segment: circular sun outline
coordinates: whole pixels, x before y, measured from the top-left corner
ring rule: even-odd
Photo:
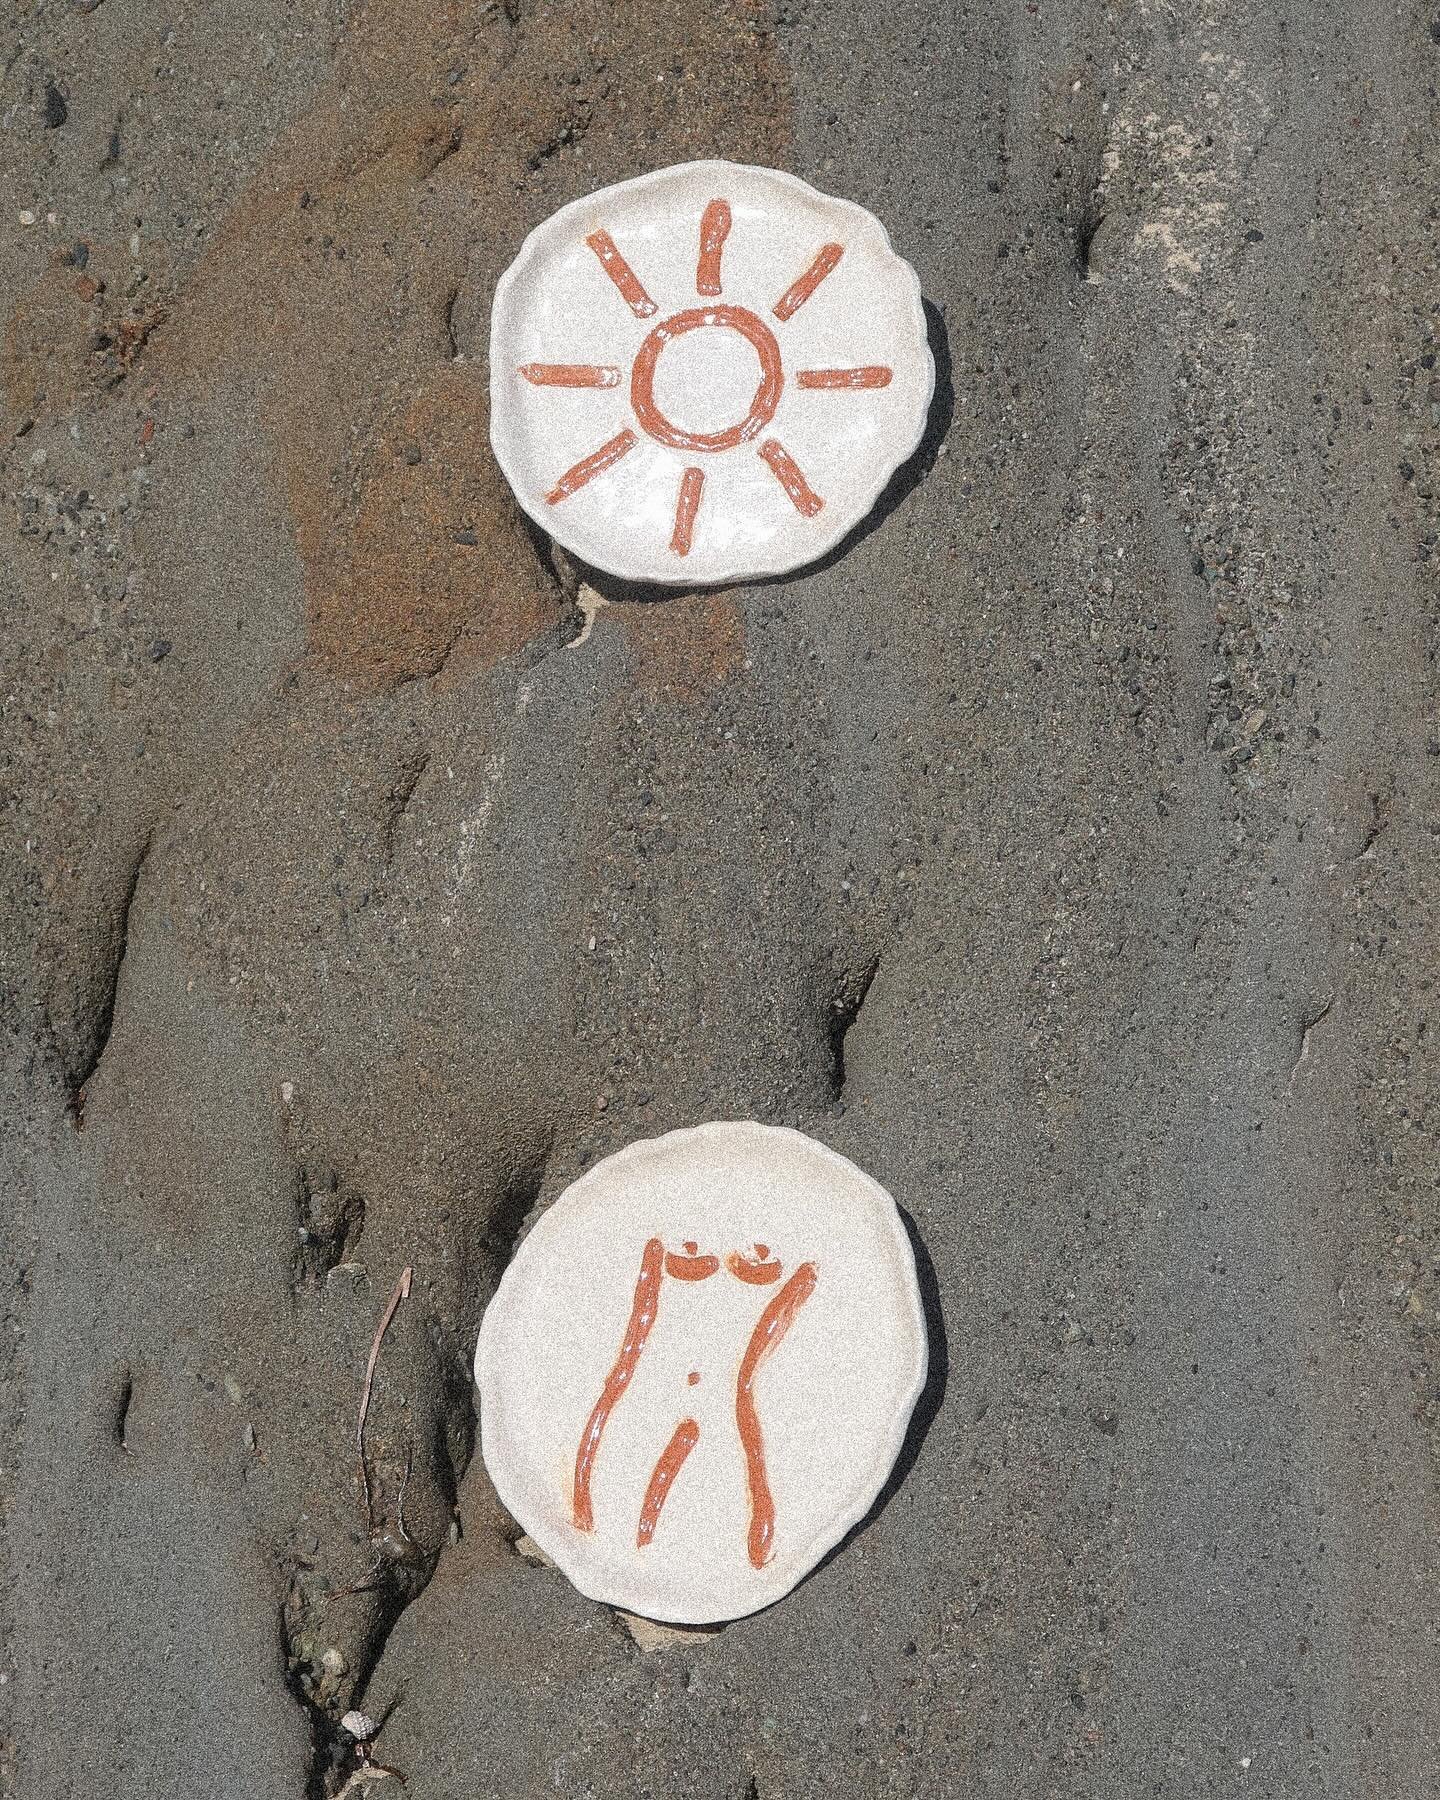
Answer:
[[[729,200],[717,195],[704,206],[697,223],[696,294],[716,304],[684,307],[655,323],[632,359],[628,384],[634,427],[628,424],[562,472],[543,494],[543,511],[528,500],[507,465],[517,495],[534,518],[564,540],[548,515],[628,455],[643,439],[699,457],[736,449],[755,440],[771,422],[790,378],[798,388],[837,395],[889,387],[896,370],[882,363],[800,368],[787,378],[777,330],[755,310],[723,302],[723,253],[733,223]],[[881,222],[856,204],[820,194],[800,179],[776,170],[712,161],[662,169],[570,203],[536,229],[498,285],[492,321],[492,384],[498,400],[502,382],[518,374],[533,388],[619,389],[626,376],[620,364],[535,361],[517,363],[502,355],[502,301],[506,286],[526,262],[535,241],[584,209],[592,222],[609,197],[680,176],[705,175],[721,186],[728,177],[759,178],[800,189],[827,210],[853,216],[856,231],[877,235],[884,254],[908,277],[910,309],[926,379],[911,438],[897,452],[878,457],[868,492],[806,552],[706,576],[713,581],[784,572],[822,555],[868,512],[892,473],[919,445],[933,395],[934,365],[926,337],[918,277],[895,252]],[[734,330],[749,342],[760,362],[760,380],[746,414],[720,431],[694,432],[666,417],[654,398],[655,373],[666,345],[692,331],[710,328]],[[604,225],[597,225],[583,237],[622,301],[639,319],[651,319],[661,310]],[[827,505],[779,437],[767,435],[755,449],[802,520],[816,520]],[[847,246],[827,237],[768,310],[782,328],[841,264]],[[681,472],[668,551],[674,559],[689,557],[706,484],[705,467],[692,461]],[[492,403],[492,441],[506,467],[496,425],[506,409]],[[661,580],[683,581],[686,577],[678,566],[672,573],[645,572]]]

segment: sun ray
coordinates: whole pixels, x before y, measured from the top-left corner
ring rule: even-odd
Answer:
[[[700,249],[697,267],[696,284],[697,293],[703,296],[717,296],[721,294],[721,260],[724,245],[731,228],[732,218],[730,206],[724,199],[714,199],[706,206],[700,226]]]
[[[636,434],[627,427],[566,471],[546,497],[547,503],[553,506],[573,494],[628,453],[638,441]]]
[[[682,556],[688,555],[691,548],[694,524],[700,505],[704,483],[704,473],[698,466],[685,469],[679,493],[670,548],[673,553]]]
[[[760,443],[758,453],[770,468],[798,511],[807,518],[814,518],[822,509],[825,503],[810,487],[799,467],[778,440],[772,438]]]
[[[650,297],[607,231],[600,229],[586,237],[586,243],[595,253],[606,273],[630,308],[638,317],[649,317],[657,311],[657,305]]]
[[[619,385],[620,373],[619,367],[564,363],[529,363],[519,366],[519,372],[531,385],[578,388],[611,388]]]
[[[842,390],[881,389],[891,384],[893,372],[888,366],[873,365],[844,368],[823,368],[797,371],[797,386],[806,389]]]
[[[775,304],[772,310],[775,316],[783,321],[789,320],[808,300],[819,286],[838,265],[844,253],[843,246],[837,243],[824,244],[809,266]]]

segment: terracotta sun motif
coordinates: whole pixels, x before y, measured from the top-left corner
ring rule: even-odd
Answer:
[[[935,383],[918,281],[872,215],[778,171],[704,161],[658,171],[569,204],[533,232],[497,287],[491,330],[491,436],[498,460],[530,517],[588,563],[629,578],[694,585],[788,570],[822,555],[868,512],[888,478],[920,441]]]
[[[893,1201],[849,1161],[796,1132],[737,1122],[707,1125],[636,1144],[599,1164],[555,1202],[520,1247],[485,1315],[477,1351],[483,1457],[501,1498],[529,1534],[584,1593],[656,1619],[703,1624],[753,1611],[783,1596],[869,1508],[893,1465],[926,1373],[925,1331],[909,1242]]]

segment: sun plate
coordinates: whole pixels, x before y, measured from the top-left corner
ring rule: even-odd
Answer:
[[[525,512],[581,560],[627,579],[695,586],[781,573],[823,556],[870,511],[892,473],[919,446],[933,394],[934,372],[918,279],[872,214],[778,170],[705,160],[662,169],[571,202],[530,233],[496,288],[490,338],[491,438],[497,459]]]
[[[585,1595],[652,1619],[694,1626],[757,1611],[783,1597],[869,1510],[894,1464],[927,1372],[926,1330],[909,1239],[892,1198],[844,1157],[791,1129],[717,1122],[639,1142],[602,1161],[561,1195],[522,1242],[484,1316],[475,1359],[484,1461],[502,1501],[533,1541]]]

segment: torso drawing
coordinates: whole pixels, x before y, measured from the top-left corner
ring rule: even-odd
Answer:
[[[659,1311],[666,1282],[693,1283],[715,1279],[738,1282],[734,1297],[742,1319],[751,1316],[755,1289],[770,1290],[734,1372],[733,1409],[749,1497],[748,1560],[758,1570],[771,1559],[776,1523],[775,1505],[768,1478],[763,1437],[754,1391],[758,1371],[779,1346],[816,1284],[819,1270],[814,1262],[802,1262],[788,1276],[764,1243],[720,1258],[687,1241],[680,1252],[668,1252],[657,1236],[645,1244],[629,1318],[617,1355],[581,1434],[574,1466],[571,1518],[578,1531],[594,1531],[591,1484],[606,1427],[634,1377]],[[641,1550],[653,1540],[668,1495],[701,1435],[701,1426],[693,1416],[683,1416],[658,1455],[643,1495],[638,1496],[636,1544]],[[686,1379],[691,1387],[701,1383],[701,1371],[691,1370]]]

